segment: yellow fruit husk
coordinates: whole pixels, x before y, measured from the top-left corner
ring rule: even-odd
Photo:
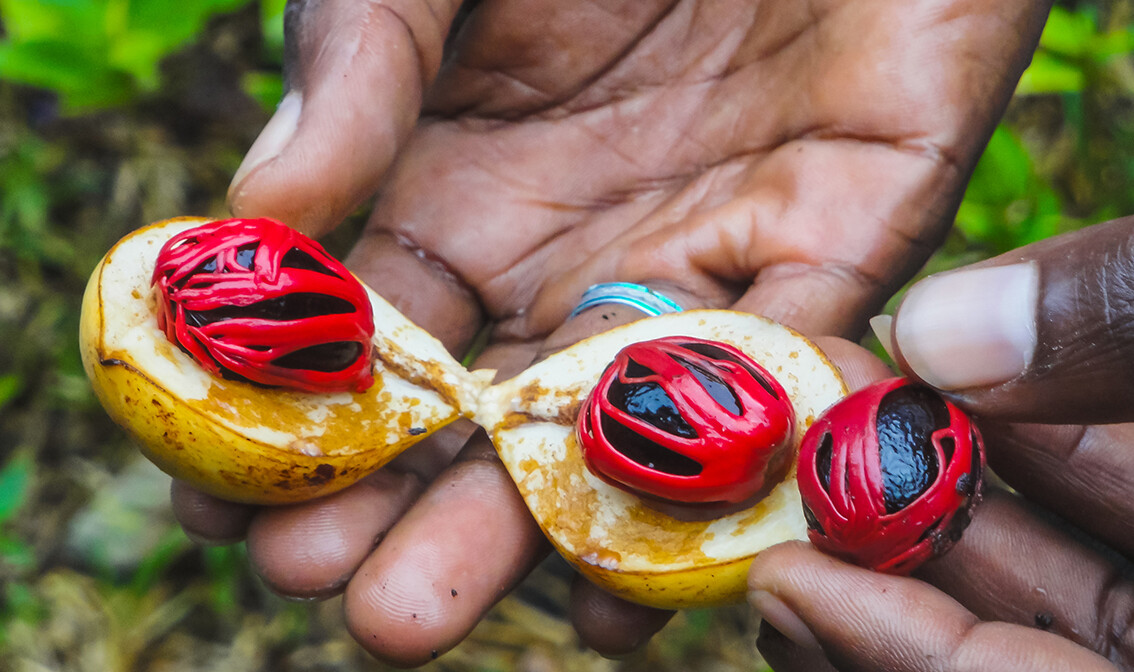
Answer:
[[[796,454],[803,434],[821,412],[848,392],[838,370],[815,345],[788,328],[760,317],[729,311],[688,311],[635,322],[586,340],[548,358],[513,379],[487,389],[481,397],[475,419],[488,430],[503,461],[540,526],[558,550],[591,581],[628,600],[661,608],[703,607],[742,600],[748,566],[759,551],[782,541],[806,538],[806,525],[796,484],[794,459],[788,477],[752,507],[710,521],[680,521],[644,504],[639,498],[602,482],[586,469],[575,438],[575,419],[584,400],[616,353],[629,343],[672,335],[684,335],[722,341],[740,348],[775,376],[790,397],[797,417],[791,444]]]
[[[313,498],[339,490],[380,467],[409,446],[476,407],[477,396],[487,386],[491,372],[469,373],[439,343],[373,292],[369,292],[374,311],[376,360],[374,385],[363,393],[314,394],[262,388],[209,375],[157,328],[149,277],[162,244],[181,231],[211,221],[194,217],[162,221],[134,232],[115,244],[92,274],[83,299],[80,334],[83,363],[94,389],[110,416],[135,438],[143,452],[164,471],[220,498],[249,503],[289,503]]]
[[[795,454],[804,432],[822,411],[848,393],[838,369],[809,341],[786,327],[753,315],[729,311],[690,311],[643,320],[594,336],[548,358],[512,379],[489,387],[492,371],[467,372],[436,340],[371,291],[376,327],[375,385],[363,393],[314,394],[264,388],[210,376],[157,329],[149,280],[159,248],[173,235],[210,220],[185,217],[157,223],[132,233],[111,249],[92,275],[82,302],[81,337],[82,359],[95,391],[112,418],[135,438],[143,452],[162,469],[208,493],[231,501],[270,504],[302,501],[340,490],[382,466],[406,448],[460,416],[470,417],[486,428],[533,515],[555,547],[590,580],[627,600],[662,608],[703,607],[742,600],[747,570],[756,554],[775,543],[807,537],[793,463],[785,480],[752,507],[708,521],[680,521],[601,481],[586,469],[575,438],[575,422],[579,409],[607,365],[626,344],[674,334],[724,341],[740,348],[776,377],[791,399],[797,417],[791,445]]]

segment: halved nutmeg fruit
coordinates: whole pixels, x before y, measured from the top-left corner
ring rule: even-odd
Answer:
[[[158,222],[128,235],[110,250],[92,274],[83,301],[80,341],[84,364],[95,391],[108,413],[136,439],[144,453],[166,472],[218,497],[240,502],[283,503],[313,498],[348,486],[432,432],[473,409],[479,393],[488,383],[484,373],[470,374],[435,339],[354,278],[315,243],[271,220],[213,220],[184,218]]]
[[[907,574],[921,564],[948,551],[959,539],[980,499],[984,457],[982,437],[968,416],[933,390],[906,378],[893,378],[863,388],[825,411],[806,434],[800,451],[798,479],[811,542],[821,550],[858,565],[885,573]]]
[[[817,415],[848,392],[836,367],[809,341],[784,326],[750,314],[727,311],[688,311],[635,322],[583,341],[540,362],[527,371],[483,392],[475,419],[486,428],[533,515],[557,549],[590,580],[625,599],[656,607],[678,608],[729,603],[743,598],[747,570],[757,552],[782,541],[806,538],[807,529],[795,481],[795,463],[800,439]],[[724,503],[728,511],[697,514]]]

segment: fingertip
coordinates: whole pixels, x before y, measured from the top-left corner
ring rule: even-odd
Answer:
[[[894,373],[884,362],[867,349],[855,343],[836,337],[816,337],[815,342],[839,369],[848,387],[854,391],[880,380],[893,377]]]
[[[320,499],[288,506],[266,508],[255,517],[248,530],[248,549],[250,562],[267,586],[281,596],[302,599],[322,599],[339,594],[380,538],[398,519],[413,500],[420,488],[416,477],[380,471],[354,486]]]
[[[1014,379],[1029,369],[1037,346],[1037,313],[1039,305],[1039,267],[1033,260],[1014,264],[967,268],[928,277],[913,286],[899,307],[893,322],[892,345],[909,371],[931,386],[947,391],[993,386]]]
[[[675,612],[636,604],[619,598],[603,590],[581,576],[576,576],[572,585],[569,604],[569,616],[581,642],[586,646],[606,657],[621,657],[630,654],[646,645],[650,639],[669,622]]]
[[[186,535],[196,543],[203,545],[225,545],[239,542],[244,539],[256,508],[250,505],[235,503],[209,495],[180,480],[174,479],[171,485],[171,501],[174,514]]]
[[[397,666],[419,666],[456,645],[468,635],[486,612],[501,598],[547,553],[546,542],[501,464],[479,455],[492,449],[475,441],[462,455],[463,459],[441,475],[361,566],[347,586],[344,601],[347,625],[353,637],[376,658]]]
[[[256,210],[255,191],[251,191],[251,196],[246,197],[247,190],[245,183],[249,181],[249,176],[258,168],[277,157],[291,141],[296,132],[303,106],[303,97],[301,91],[293,90],[285,95],[272,116],[246,154],[242,162],[233,176],[227,195],[228,204],[231,211],[239,217],[249,210]]]
[[[236,171],[228,195],[230,210],[242,217],[273,217],[313,237],[324,235],[373,195],[401,145],[410,136],[420,110],[423,88],[435,70],[453,8],[433,6],[429,3],[359,3],[346,0],[330,0],[319,3],[299,3],[289,24],[289,80],[292,87]]]
[[[757,647],[767,664],[777,672],[835,672],[835,668],[829,662],[822,650],[800,646],[779,631],[767,620],[761,620],[758,632]]]

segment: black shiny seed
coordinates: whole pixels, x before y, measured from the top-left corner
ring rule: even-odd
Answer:
[[[971,474],[965,473],[958,478],[955,488],[957,494],[964,496],[971,496],[975,484],[975,480]]]
[[[333,277],[340,277],[305,251],[294,247],[285,254],[280,263],[282,267],[301,269],[316,272]]]
[[[632,359],[628,359],[625,371],[624,378],[631,379],[640,379],[655,375],[655,372]]]
[[[759,383],[769,395],[776,399],[780,398],[767,379],[747,363],[738,358],[734,355],[714,345],[703,343],[685,343],[681,346],[711,359],[731,362],[739,365],[751,375],[755,381]]]
[[[820,482],[824,490],[830,492],[830,477],[832,465],[833,436],[830,432],[826,432],[823,437],[817,450],[816,457],[816,466]]]
[[[273,364],[284,368],[325,372],[334,372],[344,370],[354,364],[363,353],[363,344],[356,341],[342,341],[313,345],[293,352],[276,359]]]
[[[237,264],[247,270],[252,270],[255,253],[258,247],[258,244],[249,244],[251,245],[241,246],[237,251]]]
[[[610,445],[632,461],[651,469],[669,474],[681,476],[694,476],[702,472],[702,466],[694,460],[647,439],[608,417],[603,416],[601,420],[602,430]]]
[[[190,326],[201,327],[217,322],[233,319],[246,318],[253,318],[282,321],[297,320],[333,314],[347,314],[355,311],[355,307],[347,300],[323,294],[297,292],[243,306],[232,305],[205,311],[185,311],[185,320]]]
[[[727,411],[735,416],[740,416],[742,412],[739,401],[731,387],[713,373],[693,363],[680,359],[676,360],[689,370],[713,399]]]
[[[826,532],[822,527],[812,510],[811,510],[804,501],[803,506],[803,513],[809,529],[814,531],[826,537]]]
[[[877,416],[880,467],[883,479],[885,507],[888,513],[895,513],[903,509],[925,492],[936,479],[940,468],[931,438],[933,432],[948,425],[948,411],[942,399],[928,388],[917,386],[904,386],[889,393],[882,399]]]
[[[638,383],[626,383],[616,380],[611,383],[608,394],[609,401],[616,407],[660,429],[685,438],[697,438],[696,432],[681,415],[673,401],[658,384],[650,382]]]

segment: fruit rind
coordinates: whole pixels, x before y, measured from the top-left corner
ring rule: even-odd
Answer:
[[[490,388],[483,393],[475,419],[488,430],[503,461],[540,526],[558,550],[590,580],[631,601],[662,608],[699,607],[738,601],[744,596],[744,575],[757,551],[785,540],[808,538],[793,469],[760,503],[712,521],[681,521],[643,503],[641,499],[605,483],[586,470],[574,435],[574,423],[581,404],[615,354],[627,344],[675,334],[722,341],[740,348],[771,373],[787,391],[798,416],[791,442],[793,457],[805,431],[822,410],[848,392],[837,369],[818,348],[797,333],[761,317],[729,311],[687,311],[636,322],[586,340],[548,358],[513,379]]]
[[[137,440],[142,451],[164,470],[206,492],[231,501],[258,503],[287,503],[314,498],[343,488],[386,463],[403,450],[463,414],[472,414],[479,393],[487,384],[484,374],[470,374],[446,352],[443,346],[371,291],[369,295],[375,312],[376,384],[363,393],[314,394],[265,388],[209,376],[156,328],[148,277],[158,250],[171,235],[210,220],[197,218],[181,218],[152,224],[127,236],[111,249],[93,273],[84,296],[80,330],[82,359],[95,391],[112,418]]]

